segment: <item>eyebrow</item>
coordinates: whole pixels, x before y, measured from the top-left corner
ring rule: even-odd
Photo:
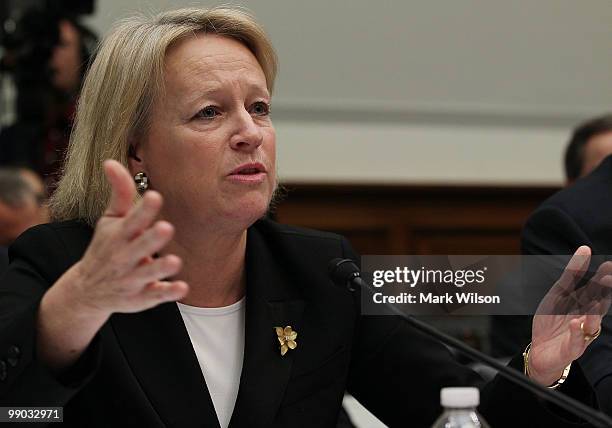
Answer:
[[[214,96],[225,91],[225,85],[221,84],[213,83],[208,83],[204,89],[198,89],[194,91],[190,92],[186,99],[189,104],[195,104],[209,97]],[[266,98],[270,97],[267,87],[263,87],[257,83],[253,82],[246,82],[246,90],[255,94]]]

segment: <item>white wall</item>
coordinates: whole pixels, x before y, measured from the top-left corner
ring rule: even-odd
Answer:
[[[279,53],[281,67],[272,111],[279,137],[279,170],[284,181],[335,182],[340,181],[422,183],[560,184],[562,179],[561,156],[571,125],[587,117],[612,110],[612,86],[609,82],[612,71],[612,0],[514,0],[477,0],[345,1],[254,0],[242,2],[265,25]],[[134,11],[150,12],[198,3],[183,1],[144,1],[98,0],[98,9],[90,24],[103,33],[115,19]]]

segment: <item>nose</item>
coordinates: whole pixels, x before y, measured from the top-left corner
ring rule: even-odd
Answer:
[[[241,110],[235,120],[236,124],[235,131],[230,139],[230,145],[233,150],[250,152],[258,148],[263,142],[263,134],[261,128],[255,123],[254,119],[247,110]]]

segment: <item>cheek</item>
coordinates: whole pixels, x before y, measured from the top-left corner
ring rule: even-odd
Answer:
[[[217,182],[221,173],[221,162],[223,154],[221,148],[207,139],[203,139],[201,135],[197,139],[192,135],[183,134],[181,138],[174,137],[166,140],[152,153],[152,162],[148,164],[153,187],[161,191],[174,200],[182,199],[194,201],[200,199],[207,199],[218,186]]]
[[[275,169],[276,165],[276,139],[275,128],[270,128],[266,137],[266,144],[265,148],[266,154],[271,164],[271,167]]]
[[[270,195],[271,197],[276,187],[277,178],[276,173],[277,173],[276,162],[276,137],[275,132],[273,127],[266,131],[267,133],[264,138],[265,142],[262,148],[265,157],[268,163],[268,176],[270,181],[269,186]]]

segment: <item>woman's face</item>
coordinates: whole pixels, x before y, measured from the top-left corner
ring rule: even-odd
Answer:
[[[165,200],[162,216],[180,228],[181,224],[219,229],[229,226],[235,229],[246,228],[265,213],[275,188],[275,131],[269,115],[270,95],[267,88],[265,75],[253,54],[243,45],[235,40],[214,35],[198,35],[182,41],[168,51],[165,62],[165,98],[157,101],[152,113],[148,135],[136,148],[136,155],[141,161],[130,159],[130,170],[134,174],[143,170],[149,178],[150,188],[161,192]]]
[[[81,57],[80,37],[77,29],[68,21],[62,20],[59,24],[59,43],[53,48],[50,64],[51,69],[53,73],[52,78],[52,83],[54,87],[68,93],[73,93],[78,89],[80,82],[80,71],[83,60]]]

